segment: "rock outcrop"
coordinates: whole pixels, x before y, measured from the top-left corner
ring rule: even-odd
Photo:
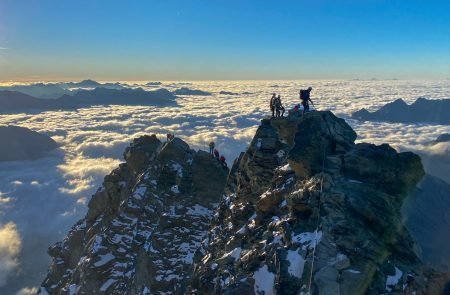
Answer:
[[[355,144],[356,135],[349,125],[329,112],[310,112],[302,118],[292,117],[280,120],[263,120],[248,150],[242,154],[231,170],[227,186],[228,195],[219,205],[207,240],[197,252],[195,258],[195,269],[189,290],[191,294],[364,294],[441,294],[449,279],[447,274],[439,273],[425,267],[415,252],[415,245],[402,223],[400,209],[404,199],[425,174],[419,157],[412,153],[398,153],[387,145]]]
[[[92,197],[86,217],[78,222],[70,231],[65,239],[49,248],[49,253],[54,260],[40,290],[41,294],[182,294],[192,272],[192,261],[194,253],[206,236],[213,211],[223,195],[228,169],[206,152],[191,150],[185,142],[177,138],[167,143],[162,143],[154,136],[145,136],[135,140],[124,154],[126,162],[122,164],[109,175],[105,177],[103,185]]]
[[[2,144],[0,146],[0,161],[8,161],[31,160],[37,159],[45,155],[50,151],[57,148],[58,144],[50,137],[23,127],[8,125],[10,126],[0,126],[0,136]]]
[[[346,122],[329,112],[310,112],[301,117],[293,116],[281,119],[263,119],[248,149],[236,159],[230,171],[205,152],[192,150],[180,138],[163,144],[153,136],[145,136],[134,141],[124,154],[126,162],[105,178],[103,185],[91,199],[87,215],[74,226],[66,238],[49,249],[53,262],[40,292],[54,294],[310,294],[318,295],[371,294],[441,294],[445,288],[450,288],[448,274],[428,268],[419,258],[416,246],[402,222],[401,208],[405,198],[425,174],[419,156],[409,152],[399,153],[388,145],[355,144],[356,134]]]
[[[352,116],[355,119],[367,121],[381,121],[407,123],[425,123],[446,124],[450,124],[450,99],[431,100],[423,98],[418,98],[413,104],[409,105],[401,99],[399,99],[385,105],[375,112],[370,112],[365,109],[360,109],[362,110],[353,113]]]

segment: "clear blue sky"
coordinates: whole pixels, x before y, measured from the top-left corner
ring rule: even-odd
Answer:
[[[159,1],[67,0],[0,0],[0,80],[26,80],[35,79],[50,80],[92,78],[102,80],[146,80],[299,79],[368,78],[433,79],[450,78],[450,1],[384,0],[232,1],[163,0]]]

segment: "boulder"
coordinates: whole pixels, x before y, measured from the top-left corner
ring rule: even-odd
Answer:
[[[346,152],[351,149],[356,138],[356,134],[348,124],[342,119],[337,118],[330,112],[311,112],[304,115],[298,124],[294,144],[288,155],[288,161],[291,166],[299,177],[309,178],[313,175],[322,171],[324,162],[327,156]]]

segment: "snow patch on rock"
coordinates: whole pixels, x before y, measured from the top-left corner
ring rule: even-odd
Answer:
[[[274,295],[275,293],[274,288],[275,278],[275,274],[270,272],[268,269],[267,265],[264,265],[253,274],[253,278],[255,281],[254,286],[254,290],[255,294],[262,295]]]

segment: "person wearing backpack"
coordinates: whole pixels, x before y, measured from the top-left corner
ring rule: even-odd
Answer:
[[[312,89],[312,87],[307,88],[309,89],[301,89],[300,92],[300,97],[301,103],[303,107],[303,115],[305,112],[309,112],[309,102],[311,102],[313,104],[312,100],[310,98],[310,93]]]
[[[272,113],[272,119],[275,115],[275,107],[276,93],[273,93],[273,94],[270,100],[270,109]]]
[[[280,117],[280,111],[281,113],[281,117],[283,117],[285,110],[285,109],[282,104],[281,100],[281,96],[279,94],[275,101],[276,117]]]

